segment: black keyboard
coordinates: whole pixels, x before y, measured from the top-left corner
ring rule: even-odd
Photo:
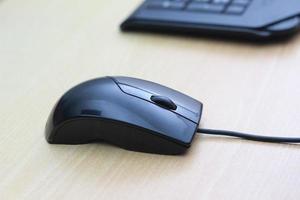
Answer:
[[[250,4],[252,0],[147,0],[146,3],[146,8],[149,9],[161,9],[179,11],[201,12],[225,14],[229,14],[240,15],[244,13]]]
[[[291,35],[299,30],[300,26],[300,0],[290,0],[286,1],[282,0],[145,0],[121,25],[122,31],[140,31],[163,32],[170,34],[174,33],[215,36],[255,40],[281,38]]]

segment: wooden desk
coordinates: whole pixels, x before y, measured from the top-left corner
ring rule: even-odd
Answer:
[[[21,199],[65,199],[138,200],[142,199],[179,200],[190,199],[213,200],[239,200],[244,199],[259,200],[298,200],[300,195],[300,147],[296,145],[269,144],[219,137],[197,136],[190,151],[185,156],[165,156],[131,152],[108,145],[94,144],[73,146],[63,145],[49,145],[44,138],[44,126],[49,113],[54,104],[63,93],[71,87],[87,79],[109,75],[126,75],[154,81],[177,89],[202,101],[205,107],[201,126],[209,128],[218,128],[270,135],[300,136],[300,35],[285,43],[269,45],[256,45],[211,39],[170,36],[155,34],[121,33],[118,27],[121,21],[139,4],[141,0],[121,1],[113,1],[35,0],[20,1],[14,0],[1,0],[0,5],[0,72],[1,109],[0,124],[0,200]]]

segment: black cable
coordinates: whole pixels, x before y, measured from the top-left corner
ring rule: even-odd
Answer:
[[[198,128],[197,131],[199,133],[211,135],[217,135],[235,137],[240,138],[248,140],[258,141],[262,142],[281,143],[300,143],[300,138],[284,137],[277,137],[269,136],[255,135],[237,132],[232,131],[220,130],[206,129],[202,128]]]

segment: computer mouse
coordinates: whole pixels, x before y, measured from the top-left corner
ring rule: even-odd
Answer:
[[[203,107],[202,103],[180,92],[153,82],[134,78],[117,76],[118,77],[103,77],[87,81],[74,87],[65,93],[58,101],[52,110],[47,122],[45,132],[47,141],[52,144],[83,144],[93,142],[105,142],[129,150],[141,152],[172,155],[183,154],[191,145],[200,121]]]

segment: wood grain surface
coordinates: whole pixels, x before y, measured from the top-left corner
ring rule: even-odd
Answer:
[[[0,5],[0,145],[0,200],[18,199],[39,200],[57,199],[148,200],[152,199],[171,200],[199,199],[206,200],[300,200],[300,145],[271,144],[220,137],[197,136],[189,152],[181,156],[166,156],[132,152],[106,144],[68,145],[49,145],[44,139],[44,129],[48,114],[60,96],[71,87],[85,80],[108,75],[121,75],[137,77],[163,84],[181,91],[203,102],[204,110],[201,126],[207,128],[216,128],[279,136],[300,136],[300,34],[286,42],[262,45],[213,39],[143,33],[123,33],[119,31],[119,25],[141,1],[139,0],[116,1],[93,0],[89,1],[65,0],[1,0]]]

